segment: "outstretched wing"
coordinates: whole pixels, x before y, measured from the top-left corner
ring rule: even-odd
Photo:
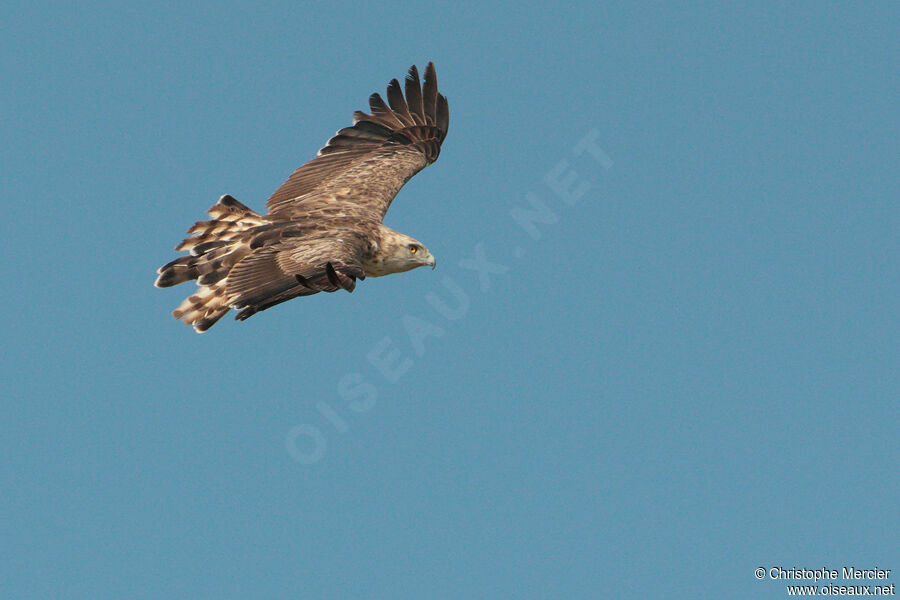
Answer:
[[[197,292],[185,299],[173,313],[174,317],[194,326],[199,333],[209,328],[232,308],[241,310],[236,319],[243,320],[256,313],[296,297],[312,295],[321,291],[332,292],[342,289],[353,292],[357,280],[365,277],[361,259],[367,243],[364,235],[361,231],[343,230],[304,231],[293,226],[289,228],[279,227],[268,232],[251,231],[240,240],[230,241],[228,250],[243,257],[232,267],[225,268],[226,273],[215,273],[220,279],[202,286]],[[215,264],[201,256],[182,257],[196,262],[201,269],[208,264]],[[260,245],[254,242],[267,233],[273,234]],[[164,276],[171,263],[161,270]]]
[[[401,187],[418,172],[438,158],[441,145],[447,133],[449,121],[448,103],[445,97],[439,94],[434,66],[430,62],[426,68],[422,85],[415,65],[411,67],[405,81],[405,99],[398,80],[392,80],[387,89],[387,105],[377,92],[369,97],[372,114],[355,111],[353,125],[337,132],[318,153],[316,158],[297,169],[280,188],[275,191],[267,202],[268,216],[280,218],[312,217],[318,213],[333,214],[347,208],[359,216],[381,220]]]
[[[299,296],[311,295],[321,291],[332,292],[342,289],[353,292],[357,279],[365,279],[362,258],[367,243],[363,232],[351,229],[324,228],[319,231],[309,231],[296,237],[279,237],[275,242],[250,255],[235,266],[227,276],[225,293],[230,299],[230,306],[241,311],[235,319],[243,320],[258,312]]]
[[[370,250],[370,227],[350,217],[336,217],[328,219],[303,219],[273,222],[259,215],[227,194],[208,210],[213,220],[199,222],[189,229],[189,236],[176,247],[191,253],[176,259],[158,269],[157,287],[168,287],[195,279],[201,287],[176,308],[172,315],[192,325],[199,332],[206,331],[233,307],[242,311],[235,317],[242,320],[258,312],[295,297],[342,289],[353,291],[357,279],[364,278],[362,256]]]

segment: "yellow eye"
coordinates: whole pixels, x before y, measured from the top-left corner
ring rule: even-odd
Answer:
[[[414,254],[418,251],[418,247],[415,245],[410,245],[409,248],[410,253]]]

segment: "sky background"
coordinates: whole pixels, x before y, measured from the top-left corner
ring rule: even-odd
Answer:
[[[551,11],[537,3],[370,4],[348,3],[5,3],[0,12],[0,191],[3,199],[2,398],[0,421],[0,598],[782,598],[785,582],[755,579],[755,568],[886,568],[900,574],[898,310],[898,4],[799,4],[746,7],[586,2]],[[385,223],[426,243],[439,266],[361,283],[356,290],[295,300],[236,324],[228,316],[201,337],[169,315],[193,286],[154,289],[155,269],[178,255],[171,249],[222,193],[261,210],[268,195],[391,79],[433,59],[452,117],[441,159],[402,189]],[[542,222],[523,227],[521,215],[533,203],[543,207]]]

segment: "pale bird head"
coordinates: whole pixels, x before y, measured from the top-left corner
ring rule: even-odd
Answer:
[[[420,242],[406,235],[398,234],[391,242],[384,259],[384,264],[387,270],[394,273],[408,271],[417,267],[426,266],[435,267],[436,263],[435,259],[427,248]]]

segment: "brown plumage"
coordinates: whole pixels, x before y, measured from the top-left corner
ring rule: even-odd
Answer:
[[[176,249],[191,252],[161,267],[155,285],[164,288],[194,279],[201,288],[174,310],[173,315],[203,333],[232,308],[239,310],[236,319],[243,320],[260,311],[296,297],[342,289],[353,292],[357,280],[400,272],[426,265],[434,266],[434,258],[418,241],[383,226],[382,220],[396,194],[410,178],[437,159],[449,125],[448,101],[438,91],[434,65],[426,65],[423,84],[414,65],[405,79],[405,97],[396,78],[387,87],[387,103],[376,93],[369,97],[371,114],[355,111],[353,125],[337,132],[318,153],[317,157],[300,167],[268,198],[267,213],[262,216],[226,194],[208,211],[211,220],[197,222]]]

